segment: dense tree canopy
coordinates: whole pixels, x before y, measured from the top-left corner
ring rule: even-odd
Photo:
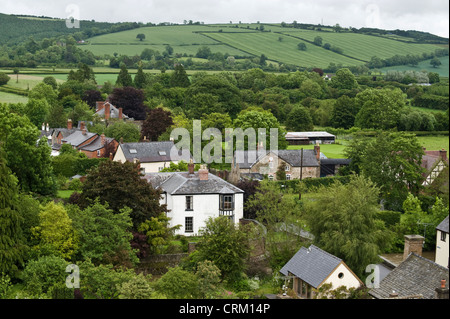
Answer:
[[[336,182],[328,187],[321,187],[314,195],[314,201],[308,201],[306,218],[314,238],[314,242],[322,249],[342,259],[358,276],[362,276],[367,265],[378,262],[378,255],[388,247],[390,242],[390,234],[386,230],[382,221],[375,218],[379,209],[378,202],[378,189],[375,184],[361,176],[353,176],[347,185]]]
[[[139,167],[135,164],[128,162],[122,163],[108,160],[103,162],[95,169],[90,171],[83,185],[80,202],[82,207],[88,207],[97,197],[103,205],[106,201],[115,213],[119,213],[125,206],[132,210],[130,214],[133,222],[134,229],[151,217],[157,217],[166,211],[166,206],[159,204],[161,193],[153,188],[146,180],[141,178]]]

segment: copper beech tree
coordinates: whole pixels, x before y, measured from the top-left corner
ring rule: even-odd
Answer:
[[[133,211],[130,213],[133,223],[133,229],[137,229],[139,225],[153,217],[158,217],[167,211],[166,205],[160,205],[159,201],[161,196],[160,192],[152,187],[146,180],[141,178],[139,165],[129,162],[121,163],[108,160],[101,163],[97,168],[90,171],[87,176],[83,186],[79,201],[79,204],[83,209],[93,203],[97,197],[101,203],[108,202],[109,208],[118,213],[122,208],[127,207]]]

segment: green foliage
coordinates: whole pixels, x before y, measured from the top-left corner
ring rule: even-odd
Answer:
[[[21,116],[17,114],[9,112],[9,108],[6,105],[0,104],[0,140],[5,143],[1,146],[5,150],[8,166],[18,179],[20,188],[23,192],[35,192],[44,195],[51,195],[56,193],[56,185],[52,170],[50,155],[51,151],[46,139],[42,139],[38,141],[39,133],[38,129],[34,126],[26,116]]]
[[[3,85],[7,84],[10,79],[10,78],[7,74],[3,73],[0,73],[0,86]]]
[[[159,293],[164,295],[168,298],[175,299],[192,299],[198,297],[198,288],[197,279],[194,274],[179,267],[173,267],[168,270],[155,284],[155,288]]]
[[[43,207],[39,215],[39,225],[31,229],[33,234],[33,235],[41,241],[37,248],[38,249],[39,245],[49,245],[55,248],[61,257],[67,260],[70,260],[76,250],[78,245],[78,241],[72,222],[67,213],[67,212],[62,204],[55,204],[54,202],[50,202],[45,206]]]
[[[377,218],[383,221],[384,222],[386,227],[389,228],[390,228],[399,223],[401,218],[401,212],[389,211],[379,211],[377,214]]]
[[[347,265],[359,276],[363,275],[366,265],[377,262],[379,254],[389,247],[391,238],[390,234],[386,229],[383,222],[377,219],[379,189],[371,181],[359,176],[353,176],[348,184],[344,185],[336,183],[327,188],[323,187],[319,188],[313,196],[314,200],[307,203],[306,208],[306,219],[311,232],[315,237],[314,241],[320,248],[344,260]]]
[[[83,210],[72,208],[70,211],[70,215],[73,221],[73,227],[77,233],[78,245],[77,256],[83,260],[89,259],[95,264],[106,263],[106,259],[121,254],[125,254],[125,259],[124,263],[132,265],[137,262],[137,257],[130,245],[130,241],[132,237],[130,230],[132,226],[130,215],[131,210],[128,208],[124,208],[119,211],[114,211],[108,208],[107,204],[102,204],[97,200],[90,206]]]
[[[225,217],[219,217],[214,219],[210,218],[206,221],[205,226],[201,231],[201,238],[197,245],[197,262],[208,260],[212,261],[220,270],[223,278],[232,281],[239,278],[246,267],[245,261],[249,257],[250,249],[249,239],[251,234],[249,230],[246,226],[236,225]]]
[[[124,144],[125,143],[139,142],[140,132],[139,128],[135,123],[119,121],[112,124],[108,125],[104,132],[105,136],[113,138],[117,141],[123,140]]]
[[[268,258],[271,266],[274,269],[283,265],[290,259],[301,246],[300,237],[295,234],[303,228],[304,221],[297,201],[291,189],[288,189],[283,193],[278,185],[272,182],[264,181],[259,184],[254,195],[250,196],[245,205],[246,210],[255,211],[255,219],[262,223],[266,227],[267,233],[265,241],[266,248],[268,252]]]
[[[151,299],[155,297],[155,291],[152,287],[150,281],[152,275],[146,275],[140,274],[133,277],[128,281],[126,281],[119,285],[119,290],[118,288],[119,295],[119,299]],[[158,296],[158,299],[161,299],[162,296]]]
[[[22,274],[24,283],[26,284],[26,290],[30,293],[36,295],[43,293],[47,293],[51,287],[58,283],[65,282],[67,275],[65,271],[68,264],[63,258],[55,256],[44,256],[34,260],[29,260]]]
[[[133,81],[131,75],[129,74],[125,64],[122,64],[121,67],[119,74],[116,81],[116,86],[128,87],[133,85]]]
[[[24,253],[24,248],[21,227],[22,218],[20,214],[17,210],[18,200],[19,200],[18,195],[17,180],[6,165],[2,149],[0,147],[0,274],[15,276],[19,266],[23,265]]]
[[[314,129],[313,121],[311,117],[310,113],[305,107],[301,106],[295,106],[289,114],[286,121],[286,129],[290,131],[300,132],[304,132],[311,131]]]
[[[356,96],[356,103],[360,108],[355,120],[355,125],[361,128],[366,128],[388,130],[396,127],[400,116],[400,111],[406,106],[406,99],[401,90],[397,89],[392,90],[390,89],[367,89]]]
[[[182,226],[178,225],[174,227],[169,227],[169,223],[170,219],[164,215],[161,215],[157,217],[151,217],[145,221],[139,226],[138,231],[145,234],[148,239],[148,243],[150,246],[150,251],[155,254],[161,253],[164,245],[168,244],[169,240],[173,237],[174,232]]]
[[[161,194],[159,190],[155,190],[145,179],[142,179],[139,169],[136,165],[130,162],[123,163],[106,160],[101,163],[97,168],[90,170],[84,183],[81,196],[80,201],[82,207],[88,207],[92,201],[99,197],[101,203],[108,202],[111,209],[115,212],[119,212],[121,208],[128,207],[132,209],[131,216],[133,223],[133,228],[137,229],[139,225],[147,220],[151,217],[155,217],[166,212],[166,206],[159,203]]]
[[[423,169],[420,164],[422,160],[423,150],[417,139],[414,135],[402,132],[397,133],[381,132],[373,139],[354,139],[345,150],[345,155],[352,159],[351,167],[355,172],[359,172],[369,178],[379,187],[381,191],[380,196],[386,200],[385,206],[392,210],[400,211],[402,203],[406,199],[408,192],[412,192],[416,195],[421,188],[423,178],[422,173]]]
[[[357,88],[358,84],[355,77],[349,69],[345,68],[341,69],[339,69],[336,73],[336,74],[331,80],[331,81],[330,85],[335,88],[338,89],[350,90],[356,88]]]
[[[83,276],[82,279],[81,292],[84,298],[89,299],[119,299],[122,294],[129,294],[126,290],[127,285],[123,283],[131,283],[135,280],[136,274],[133,269],[115,268],[110,264],[96,266],[88,259],[79,264],[80,272]]]

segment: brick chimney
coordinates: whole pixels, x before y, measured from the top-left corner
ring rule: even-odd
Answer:
[[[207,181],[208,179],[209,171],[206,167],[206,165],[202,165],[198,172],[200,181]]]
[[[80,121],[80,130],[82,130],[82,131],[86,129],[85,122],[84,121]]]
[[[105,113],[105,118],[107,121],[110,117],[110,105],[109,103],[105,103],[104,108],[105,108],[104,115]]]
[[[68,130],[72,130],[72,120],[70,119],[68,119],[67,124],[67,128]]]
[[[123,108],[121,107],[120,106],[119,111],[118,118],[121,119],[123,118]]]
[[[194,168],[195,166],[192,160],[193,159],[191,159],[188,165],[188,171],[189,175],[193,175],[194,173]]]
[[[407,258],[410,253],[414,253],[420,256],[422,256],[422,251],[423,245],[425,238],[419,235],[405,235],[405,241],[403,259],[404,260]]]
[[[442,278],[440,287],[436,288],[435,291],[436,292],[435,299],[449,299],[449,289],[447,285],[446,287],[446,280]]]
[[[106,138],[105,140],[105,135],[103,134],[102,133],[100,137],[101,139],[101,145],[104,146],[105,144]]]
[[[101,101],[97,101],[96,104],[96,112],[97,112],[102,109],[103,109],[105,102]]]
[[[439,151],[440,156],[442,159],[442,160],[446,161],[447,159],[447,151],[444,149],[443,149]]]
[[[316,158],[319,162],[320,158],[320,147],[319,143],[316,143],[315,147],[314,145],[314,150]]]

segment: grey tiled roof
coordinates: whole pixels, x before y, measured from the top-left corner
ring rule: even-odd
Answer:
[[[412,253],[408,257],[386,276],[379,284],[379,288],[374,288],[369,291],[369,294],[375,298],[380,299],[390,298],[388,297],[394,290],[398,295],[400,297],[404,297],[416,295],[422,295],[424,299],[434,299],[435,295],[435,289],[440,287],[440,281],[445,278],[448,283],[449,277],[449,270],[446,268],[437,264],[430,260]]]
[[[171,159],[171,150],[175,145],[173,141],[163,141],[161,142],[151,142],[131,143],[127,143],[119,144],[122,148],[125,157],[128,161],[132,161],[137,158],[141,163],[156,162],[164,162],[177,161],[182,160],[181,154],[177,153],[175,157]]]
[[[159,188],[172,195],[199,194],[228,194],[243,193],[244,191],[211,173],[208,174],[208,180],[200,180],[197,171],[192,176],[187,173],[189,172],[173,172],[165,173],[153,173],[145,174],[144,178],[151,183],[154,188]]]
[[[435,228],[438,230],[444,232],[449,233],[449,216],[448,216]]]
[[[101,142],[101,138],[102,137],[98,136],[97,137],[95,140],[88,144],[80,148],[81,150],[90,151],[95,151],[100,149],[104,147]],[[113,138],[105,137],[106,144],[107,143],[109,143],[113,141],[115,139]]]
[[[289,272],[312,286],[312,287],[317,288],[332,272],[342,261],[340,258],[330,254],[315,246],[312,245],[308,248],[302,247],[282,268],[280,271],[282,274],[287,276]]]
[[[239,168],[244,169],[248,169],[258,162],[262,157],[266,156],[270,152],[267,150],[262,152],[258,151],[235,151],[235,159],[239,160],[239,156],[243,156],[243,162],[239,162]],[[278,150],[278,157],[285,161],[293,167],[300,167],[302,162],[301,157],[301,150]],[[314,150],[303,150],[303,167],[318,167],[319,163],[316,157]],[[256,158],[256,161],[251,160]]]
[[[118,118],[119,116],[119,109],[113,105],[108,102],[107,102],[104,104],[108,103],[110,106],[110,118]],[[96,114],[100,116],[100,117],[104,117],[105,115],[105,108],[103,107],[102,109],[96,112]],[[122,113],[122,117],[125,119],[127,119],[129,118],[126,114]]]
[[[75,146],[77,146],[83,143],[94,136],[98,134],[95,133],[87,132],[86,131],[84,135],[82,131],[76,131],[74,132],[62,140],[62,141],[72,145]]]

